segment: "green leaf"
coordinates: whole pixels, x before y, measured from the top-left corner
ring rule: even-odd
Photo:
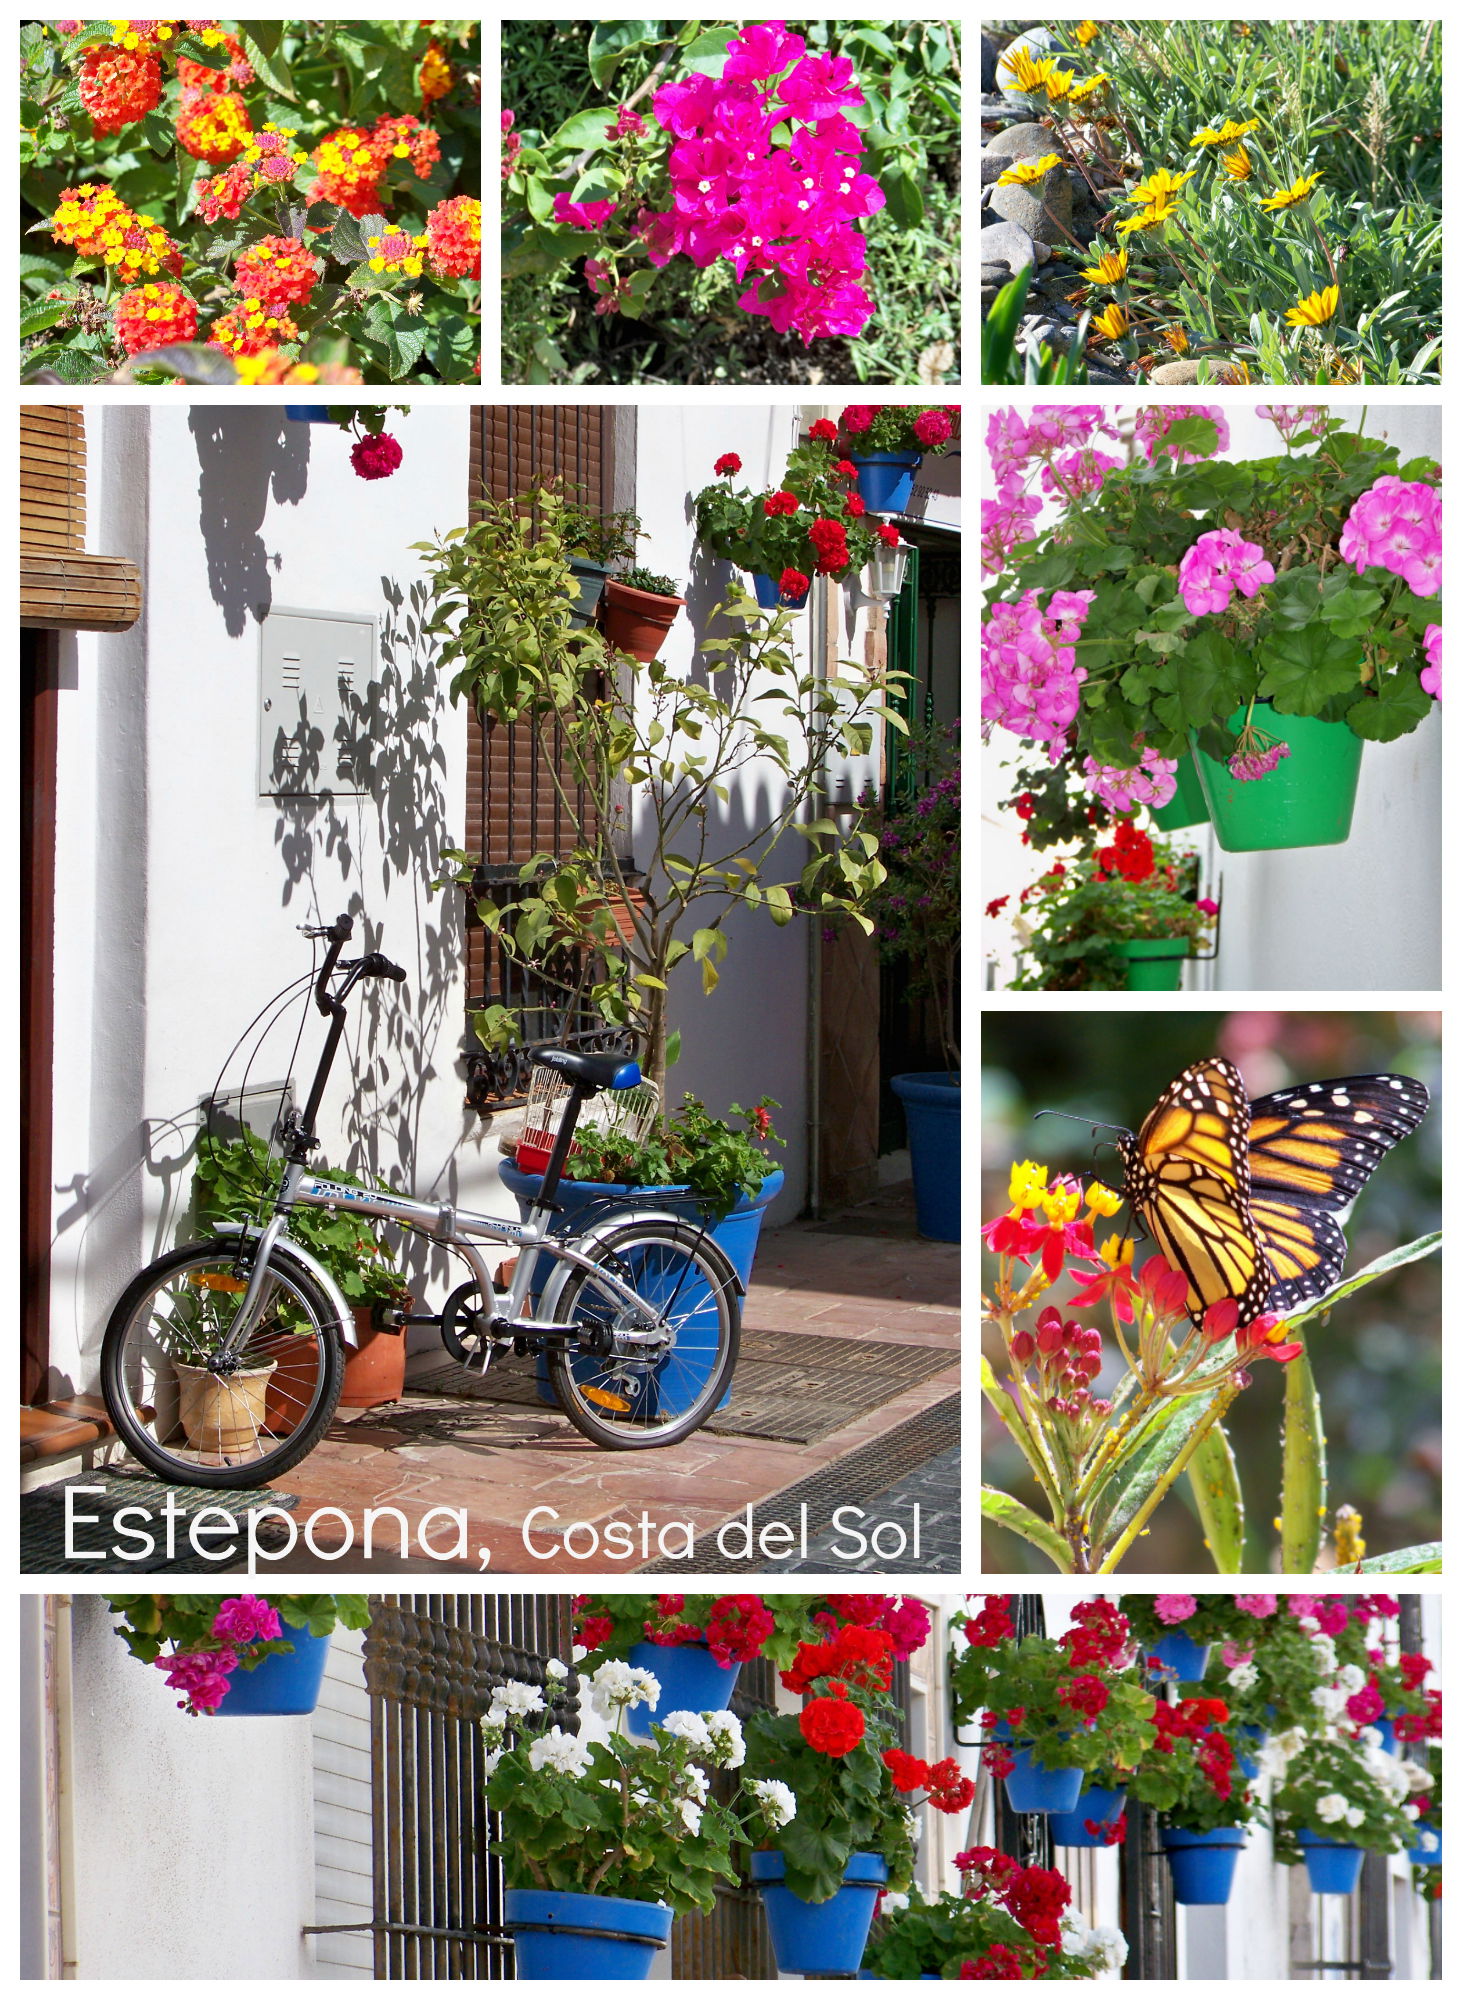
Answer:
[[[1326,1509],[1326,1456],[1322,1414],[1308,1356],[1302,1353],[1286,1364],[1282,1450],[1281,1544],[1283,1570],[1288,1574],[1312,1575],[1319,1552]]]
[[[1274,632],[1255,649],[1261,672],[1259,694],[1271,698],[1277,711],[1288,715],[1317,716],[1332,696],[1345,693],[1359,686],[1359,660],[1349,644],[1338,645],[1334,634],[1318,620],[1298,630]]]
[[[552,147],[573,151],[592,150],[605,144],[611,127],[617,122],[618,114],[617,109],[586,110],[573,114],[545,144]]]
[[[1336,1574],[1412,1574],[1439,1573],[1443,1567],[1443,1545],[1439,1542],[1432,1542],[1364,1559],[1357,1564],[1344,1566]]]
[[[280,53],[277,31],[279,23],[249,23],[240,27],[240,39],[254,70],[267,87],[291,104],[298,103],[291,70]],[[265,46],[272,41],[273,47]]]
[[[54,302],[41,301],[23,309],[20,318],[20,338],[26,339],[55,325],[64,316],[68,309],[66,301]]]
[[[1437,1231],[1405,1244],[1375,1260],[1358,1272],[1340,1281],[1319,1299],[1301,1310],[1285,1315],[1287,1326],[1294,1329],[1327,1312],[1338,1302],[1361,1289],[1377,1278],[1439,1251],[1443,1233]]]
[[[924,202],[918,183],[905,165],[899,161],[880,175],[880,185],[886,197],[888,215],[900,227],[906,229],[917,228],[924,220]]]
[[[1245,1527],[1244,1505],[1236,1462],[1223,1426],[1218,1423],[1200,1443],[1188,1465],[1187,1475],[1214,1565],[1221,1574],[1240,1574],[1243,1570]]]
[[[684,50],[681,64],[684,69],[719,78],[724,70],[728,43],[742,31],[737,24],[709,30],[697,36]]]
[[[146,114],[142,121],[142,132],[148,144],[156,155],[163,158],[169,156],[177,142],[177,132],[171,119],[157,109]]]
[[[1055,1530],[1017,1500],[998,1489],[981,1486],[981,1510],[983,1517],[1018,1535],[1048,1556],[1059,1571],[1069,1572],[1071,1564],[1070,1553]]]
[[[593,84],[602,89],[610,78],[620,62],[630,53],[656,44],[659,39],[656,22],[650,21],[608,21],[597,23],[591,34],[588,49],[588,67]]]
[[[1170,1401],[1152,1412],[1128,1447],[1116,1457],[1093,1494],[1086,1510],[1094,1542],[1106,1543],[1118,1536],[1175,1460],[1192,1429],[1214,1400],[1211,1395]]]
[[[665,1040],[665,1063],[667,1068],[672,1067],[679,1062],[682,1048],[682,1031],[676,1028],[667,1034]]]
[[[1393,741],[1415,729],[1433,711],[1433,698],[1421,687],[1417,674],[1403,672],[1388,674],[1373,694],[1365,696],[1346,710],[1345,720],[1355,734],[1367,740]]]

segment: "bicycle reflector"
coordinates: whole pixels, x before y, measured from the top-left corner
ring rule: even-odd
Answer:
[[[637,1062],[629,1061],[622,1064],[614,1073],[612,1080],[612,1087],[617,1090],[629,1089],[640,1084],[642,1080],[641,1070]]]

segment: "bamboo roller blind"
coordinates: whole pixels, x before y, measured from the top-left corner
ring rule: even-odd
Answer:
[[[141,577],[136,565],[124,559],[91,554],[85,551],[85,444],[82,411],[78,406],[44,405],[21,408],[20,541],[22,626],[40,629],[122,631],[134,624],[141,611]]]

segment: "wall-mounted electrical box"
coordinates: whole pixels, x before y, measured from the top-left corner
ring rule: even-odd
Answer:
[[[371,747],[367,725],[376,670],[377,627],[375,618],[272,607],[261,625],[259,788],[261,796],[309,796],[360,793],[368,789]]]

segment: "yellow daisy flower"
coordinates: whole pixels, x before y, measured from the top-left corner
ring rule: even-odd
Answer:
[[[1106,86],[1109,81],[1107,73],[1098,73],[1072,85],[1069,93],[1072,103],[1082,102]]]
[[[1180,325],[1162,329],[1162,338],[1174,353],[1181,354],[1188,350],[1190,343],[1185,330]]]
[[[1076,80],[1074,72],[1062,70],[1052,64],[1044,77],[1044,88],[1048,101],[1053,102],[1062,101],[1072,94],[1072,87]]]
[[[1253,170],[1253,162],[1245,147],[1240,144],[1233,152],[1222,154],[1221,161],[1224,171],[1228,179],[1234,182],[1243,182],[1249,179]]]
[[[1295,327],[1325,325],[1335,316],[1339,305],[1339,289],[1335,284],[1315,291],[1300,300],[1296,307],[1287,310],[1285,317],[1288,324]]]
[[[1172,199],[1196,170],[1189,170],[1179,174],[1172,174],[1167,168],[1162,168],[1145,180],[1140,181],[1124,194],[1123,199],[1128,202],[1150,206]]]
[[[1114,300],[1092,320],[1093,327],[1105,336],[1114,340],[1122,338],[1131,329],[1131,321],[1122,306]]]
[[[1259,119],[1251,119],[1240,123],[1227,118],[1222,127],[1217,129],[1211,126],[1205,126],[1190,140],[1190,146],[1208,146],[1232,144],[1259,129],[1260,123]]]
[[[1032,59],[1025,50],[1016,48],[1006,51],[1000,58],[999,69],[1009,73],[1009,81],[1017,89],[1028,94],[1043,90],[1046,77],[1054,65],[1053,58]]]
[[[1100,31],[1099,25],[1093,21],[1086,20],[1077,24],[1075,31],[1075,36],[1080,46],[1085,48],[1097,37]]]
[[[1028,160],[1016,162],[1002,172],[996,186],[1027,186],[1044,181],[1048,173],[1060,164],[1060,156],[1053,152],[1033,161]]]
[[[1126,234],[1158,226],[1164,223],[1178,212],[1177,197],[1170,196],[1165,199],[1151,203],[1126,220],[1116,223],[1117,233]]]
[[[1107,285],[1115,285],[1125,279],[1128,269],[1128,252],[1124,249],[1119,251],[1105,250],[1094,265],[1083,269],[1080,275],[1091,283]]]
[[[1323,176],[1318,172],[1298,178],[1289,187],[1261,200],[1260,207],[1273,212],[1285,210],[1307,200]]]

